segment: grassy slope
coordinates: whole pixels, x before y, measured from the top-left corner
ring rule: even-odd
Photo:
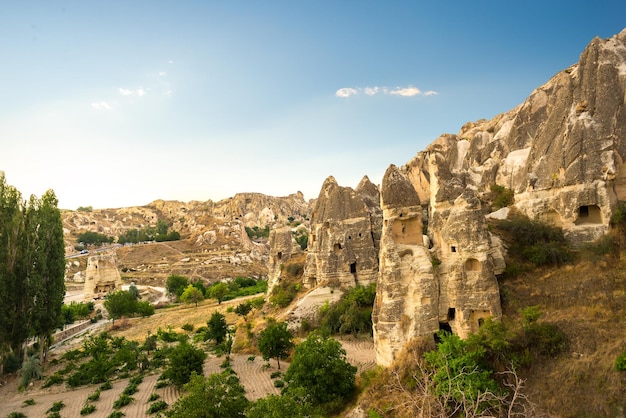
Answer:
[[[504,319],[508,323],[520,322],[518,309],[538,304],[544,312],[540,321],[555,323],[569,337],[566,351],[555,358],[543,358],[534,363],[530,369],[523,372],[523,377],[527,379],[527,391],[533,401],[549,412],[563,417],[622,416],[626,407],[626,373],[614,371],[614,359],[626,349],[626,253],[616,257],[591,258],[558,268],[531,271],[501,283]]]

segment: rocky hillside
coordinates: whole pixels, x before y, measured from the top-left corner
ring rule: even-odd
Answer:
[[[114,246],[123,278],[127,281],[134,281],[141,284],[162,285],[169,274],[182,274],[194,279],[201,279],[207,282],[238,276],[255,277],[266,277],[269,248],[266,238],[250,240],[244,228],[273,228],[295,222],[307,224],[309,217],[309,204],[300,193],[284,197],[272,197],[254,193],[240,193],[231,198],[216,202],[183,202],[159,200],[140,207],[83,211],[68,211],[63,213],[67,254],[77,253],[74,248],[79,234],[89,231],[116,238],[132,229],[142,230],[147,227],[155,227],[158,221],[165,221],[170,229],[180,233],[182,240],[157,243],[150,243],[122,246]],[[85,267],[79,261],[75,260],[69,262],[68,279]]]

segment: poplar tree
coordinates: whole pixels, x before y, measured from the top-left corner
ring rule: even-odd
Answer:
[[[62,220],[58,206],[58,201],[53,191],[46,192],[40,200],[32,196],[26,206],[19,191],[6,183],[5,175],[0,171],[0,375],[4,359],[11,353],[19,358],[23,357],[29,336],[37,337],[40,344],[40,361],[45,360],[52,333],[60,322],[62,304],[65,292],[64,281],[65,262]]]
[[[53,331],[58,327],[65,293],[64,277],[65,273],[65,253],[61,213],[58,207],[58,201],[53,191],[49,190],[37,202],[37,206],[29,208],[35,211],[34,216],[36,221],[35,232],[35,242],[31,251],[34,255],[36,262],[33,268],[31,284],[33,297],[32,329],[39,342],[40,354],[40,361],[44,362],[46,358]]]

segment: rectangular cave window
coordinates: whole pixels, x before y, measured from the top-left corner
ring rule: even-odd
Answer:
[[[451,321],[455,319],[455,308],[453,307],[449,307],[448,310],[447,317],[448,321]]]
[[[451,252],[456,253],[457,251],[457,250],[456,246],[451,246]]]
[[[350,264],[350,273],[355,274],[357,271],[356,262],[354,262]]]

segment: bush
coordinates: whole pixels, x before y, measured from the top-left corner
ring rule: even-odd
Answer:
[[[274,381],[274,387],[279,388],[285,387],[284,386],[285,384],[283,380],[279,379],[275,380]]]
[[[496,227],[502,231],[505,235],[509,244],[509,253],[512,258],[537,266],[548,265],[559,265],[569,262],[573,260],[573,254],[566,241],[561,228],[532,220],[525,216],[518,214],[507,220],[500,220],[495,223]]]
[[[169,405],[164,401],[162,400],[158,400],[160,401],[153,402],[150,406],[147,411],[149,414],[153,414],[166,409]]]
[[[501,186],[496,184],[492,184],[490,188],[493,197],[492,200],[492,208],[495,210],[510,206],[514,201],[514,191],[504,186]]]
[[[129,404],[134,401],[134,398],[126,394],[121,394],[118,398],[113,404],[113,408],[116,409],[120,409],[120,408]]]
[[[149,402],[153,402],[159,399],[160,399],[160,395],[157,393],[152,393],[149,398],[148,401]]]
[[[42,388],[47,388],[57,384],[60,384],[64,382],[64,379],[62,375],[57,372],[47,378],[42,386]]]
[[[46,411],[46,413],[55,412],[59,412],[65,405],[63,401],[59,401],[52,404],[54,405]]]
[[[87,404],[83,406],[83,407],[80,411],[80,415],[88,415],[92,413],[96,410],[96,406],[92,404]]]
[[[20,381],[18,386],[20,389],[24,389],[28,387],[32,380],[37,379],[37,380],[41,379],[42,375],[42,369],[39,360],[38,356],[30,356],[24,363],[18,374],[20,377]]]
[[[99,400],[101,393],[101,389],[97,389],[97,390],[89,395],[87,399],[88,401],[92,401],[93,402]]]

